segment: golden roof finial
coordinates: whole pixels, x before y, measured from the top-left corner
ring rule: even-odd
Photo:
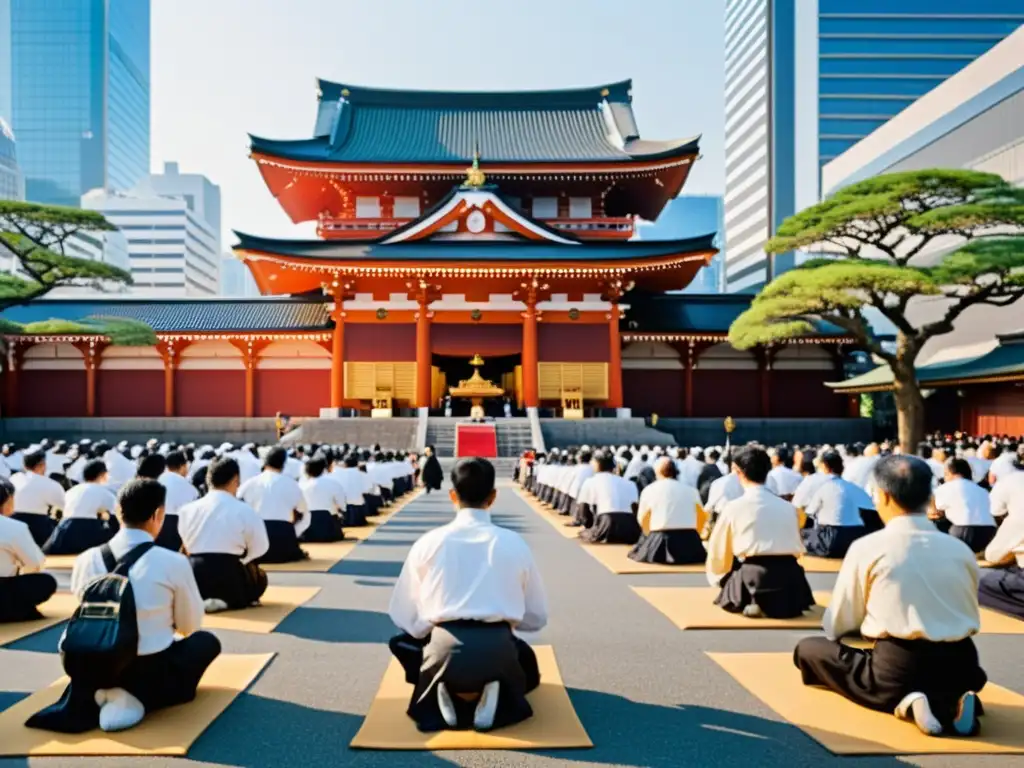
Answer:
[[[467,168],[467,176],[463,186],[477,188],[484,186],[486,179],[484,172],[480,168],[480,159],[479,146],[475,144],[473,159],[471,167]]]

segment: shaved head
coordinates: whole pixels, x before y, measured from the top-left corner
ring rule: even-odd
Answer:
[[[656,475],[661,478],[670,479],[675,479],[678,475],[678,471],[675,462],[671,457],[663,456],[657,460],[654,467]]]

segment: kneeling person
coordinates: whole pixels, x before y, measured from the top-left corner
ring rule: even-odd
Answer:
[[[206,612],[241,609],[256,603],[266,590],[268,582],[266,575],[255,562],[266,553],[269,543],[266,525],[253,509],[235,497],[240,482],[240,467],[233,458],[218,458],[209,465],[207,484],[210,490],[203,498],[185,505],[178,512],[178,532],[190,561]]]
[[[736,452],[733,459],[734,473],[744,490],[742,496],[726,504],[709,538],[706,571],[710,584],[722,588],[714,603],[729,612],[741,612],[748,617],[795,618],[814,605],[814,598],[803,569],[796,560],[804,552],[796,508],[773,493],[764,486],[771,465],[767,453],[761,448],[745,447]]]
[[[998,529],[994,538],[985,549],[985,557],[990,563],[1005,567],[985,569],[979,584],[979,600],[981,605],[1012,615],[1024,621],[1024,514],[1013,513],[1007,516]]]
[[[77,555],[93,547],[100,546],[109,541],[119,528],[114,512],[116,504],[116,496],[106,487],[107,471],[105,463],[99,459],[87,462],[82,471],[83,482],[67,491],[63,518],[42,548],[47,555]]]
[[[348,504],[344,488],[327,473],[328,461],[324,455],[318,454],[308,460],[304,469],[306,477],[299,483],[309,511],[310,523],[302,538],[303,542],[334,542],[344,540],[343,524]]]
[[[824,686],[867,708],[913,720],[924,733],[937,736],[946,729],[963,736],[975,734],[980,709],[976,694],[987,682],[971,637],[979,631],[980,619],[977,591],[980,572],[973,553],[962,541],[938,531],[927,517],[932,495],[932,469],[921,459],[910,456],[887,456],[874,466],[878,510],[887,523],[884,529],[854,541],[846,555],[822,623],[827,637],[806,638],[797,645],[793,657],[806,685]],[[842,636],[857,634],[877,640],[873,650],[854,649],[838,642]]]
[[[305,500],[298,482],[283,472],[289,456],[283,447],[278,446],[271,449],[265,457],[263,470],[259,475],[248,480],[237,489],[237,496],[256,511],[265,523],[270,548],[261,556],[261,563],[285,563],[308,559],[308,554],[299,546],[299,540],[311,523]]]
[[[842,559],[852,543],[869,532],[862,516],[862,511],[874,512],[874,504],[869,495],[861,488],[843,478],[843,459],[836,451],[827,451],[821,456],[820,465],[824,478],[804,510],[814,525],[801,531],[807,552],[815,556],[833,559]]]
[[[495,500],[495,470],[485,459],[462,459],[453,470],[451,496],[457,507],[456,520],[425,535],[412,547],[391,598],[390,617],[404,633],[392,639],[390,648],[405,670],[407,681],[414,686],[408,713],[422,732],[471,727],[483,731],[519,723],[533,714],[525,695],[539,685],[539,671],[533,650],[512,630],[537,631],[547,623],[546,599],[542,582],[527,544],[517,533],[492,524],[488,510]]]
[[[29,718],[26,726],[67,733],[82,733],[99,727],[106,731],[120,731],[137,725],[146,715],[157,710],[191,701],[207,668],[220,653],[220,643],[214,635],[199,629],[203,616],[203,604],[187,559],[183,555],[154,546],[164,518],[165,489],[157,481],[139,478],[124,485],[118,498],[122,527],[107,545],[88,550],[77,558],[71,577],[71,590],[81,599],[92,582],[115,569],[126,572],[135,600],[138,636],[137,653],[123,669],[113,670],[96,664],[94,659],[65,651],[65,641],[74,622],[91,620],[74,617],[61,641],[62,661],[71,681],[58,702]],[[175,633],[184,637],[176,642]]]
[[[699,492],[679,481],[677,464],[669,457],[662,457],[656,462],[655,470],[658,480],[644,488],[639,497],[638,522],[645,533],[629,554],[629,558],[637,561],[678,565],[704,563],[706,559],[706,552],[699,534],[704,525],[706,516],[702,506]]]
[[[31,531],[25,523],[12,518],[14,510],[14,486],[6,479],[0,479],[0,623],[26,621],[41,618],[37,607],[52,597],[57,588],[57,581],[52,575],[39,572],[43,566],[45,556],[32,537]]]
[[[578,514],[576,520],[586,528],[580,534],[581,539],[590,543],[606,543],[635,544],[643,533],[636,517],[638,494],[637,484],[614,473],[615,461],[611,454],[603,453],[594,458],[595,474],[581,484],[576,507]]]
[[[944,483],[935,489],[933,503],[934,522],[937,528],[963,541],[976,553],[983,552],[996,535],[997,527],[990,506],[989,492],[974,482],[971,466],[966,459],[952,458],[946,461],[944,467]]]

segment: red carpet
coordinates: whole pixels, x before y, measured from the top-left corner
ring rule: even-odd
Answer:
[[[457,457],[474,457],[495,458],[497,454],[496,430],[494,426],[489,424],[457,424],[456,429],[456,440],[455,453]]]

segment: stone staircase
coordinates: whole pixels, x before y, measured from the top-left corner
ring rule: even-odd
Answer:
[[[498,419],[487,423],[495,425],[498,457],[516,458],[524,451],[532,447],[531,425],[528,418],[512,418],[510,419]],[[454,457],[455,446],[456,424],[465,422],[464,418],[429,417],[426,445],[434,445],[439,458]]]
[[[362,418],[348,418],[326,419],[314,418],[304,420],[299,427],[284,436],[282,442],[291,443],[347,444],[364,447],[378,444],[386,449],[415,450],[417,422],[416,418],[399,417],[382,419]]]

